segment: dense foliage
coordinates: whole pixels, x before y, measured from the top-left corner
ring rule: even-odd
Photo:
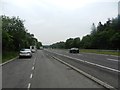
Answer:
[[[109,19],[105,22],[107,23],[101,24],[103,23],[99,22],[97,28],[93,22],[92,26],[91,30],[92,29],[91,33],[83,37],[81,41],[80,42],[80,38],[74,38],[76,39],[70,38],[66,40],[67,41],[61,43],[61,42],[56,43],[50,46],[53,48],[62,48],[60,47],[64,48],[63,47],[68,49],[69,48],[75,47],[79,48],[92,49],[120,49],[120,16],[118,16],[118,17],[111,20]]]
[[[119,16],[116,18],[111,20],[109,19],[105,22],[107,23],[101,24],[103,23],[99,22],[97,27],[95,28],[97,29],[92,29],[91,34],[89,35],[84,36],[81,41],[81,47],[83,48],[87,48],[102,49],[120,49],[120,16]]]
[[[53,44],[49,47],[54,48],[61,48],[61,49],[65,48],[65,43],[63,42],[58,42]]]
[[[67,42],[61,42],[61,41],[53,44],[49,47],[53,48],[59,48],[64,49],[64,48],[68,49],[74,47],[79,48],[80,46],[80,38],[78,37],[76,38],[70,38],[65,41]]]
[[[32,45],[36,45],[37,43],[37,47],[39,47],[43,44],[40,42],[38,42],[38,41],[34,36],[33,34],[28,33],[28,31],[24,26],[24,21],[22,20],[18,17],[11,17],[11,18],[7,16],[3,15],[1,16],[0,17],[2,20],[2,49],[3,53],[7,51],[17,51],[21,49],[22,48],[29,48],[31,44]]]

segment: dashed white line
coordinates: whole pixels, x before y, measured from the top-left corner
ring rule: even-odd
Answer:
[[[33,66],[32,69],[33,70],[36,68]]]
[[[107,58],[107,60],[119,62],[117,61],[119,60]]]
[[[33,62],[33,67],[35,65],[36,57]]]
[[[33,61],[33,65],[32,70],[34,70],[35,69],[34,64],[35,66],[36,56]],[[27,86],[28,90],[29,90],[30,86],[31,88],[31,83],[28,83],[28,88]],[[33,74],[31,73],[30,75],[30,79],[32,79],[33,78]]]
[[[30,77],[31,79],[33,76],[33,74],[31,74]]]
[[[31,85],[31,83],[29,83],[27,88],[29,89]]]

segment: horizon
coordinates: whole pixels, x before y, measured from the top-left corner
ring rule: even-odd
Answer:
[[[17,17],[18,16],[23,20],[25,20],[24,24],[28,32],[33,33],[35,37],[36,38],[44,45],[50,45],[54,43],[67,40],[69,38],[73,38],[80,37],[81,40],[82,38],[82,37],[90,33],[92,24],[93,22],[97,27],[98,22],[102,22],[103,25],[108,19],[109,18],[111,19],[117,17],[119,11],[118,8],[118,1],[120,0],[106,0],[108,1],[94,0],[89,1],[87,0],[70,0],[68,4],[68,0],[57,0],[59,1],[54,0],[48,1],[50,0],[44,0],[38,1],[40,0],[33,0],[35,1],[30,0],[22,1],[24,0],[18,1],[14,0],[8,1],[10,0],[2,0],[2,6],[3,6],[1,15],[2,14],[8,16],[13,16]]]

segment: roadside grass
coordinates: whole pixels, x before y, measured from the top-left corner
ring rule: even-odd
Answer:
[[[2,53],[2,63],[3,63],[10,60],[11,59],[16,57],[17,55],[18,57],[18,52],[12,51],[8,51],[10,52],[6,52]]]
[[[99,50],[95,49],[97,50],[93,49],[80,49],[80,52],[90,53],[103,54],[111,55],[120,56],[120,51],[119,53],[116,49],[116,51],[112,50]]]

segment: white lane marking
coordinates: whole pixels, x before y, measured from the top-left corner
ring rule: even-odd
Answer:
[[[119,62],[117,61],[119,60],[107,58],[107,60]]]
[[[120,71],[115,69],[111,68],[101,65],[93,63],[86,61],[84,62],[88,63],[92,65],[99,66],[99,67],[107,69],[112,71],[119,72],[120,72]]]
[[[35,57],[34,62],[35,64],[36,59]]]
[[[33,67],[35,65],[36,57],[33,62]]]
[[[32,69],[33,70],[36,68],[33,66]]]
[[[75,67],[70,64],[69,64],[66,62],[65,62],[62,60],[56,57],[52,56],[54,58],[64,64],[70,67],[80,73],[93,80],[103,86],[109,89],[109,88],[113,88],[111,89],[116,90],[113,86],[110,85],[105,82],[104,82],[99,79],[98,79],[91,75]]]
[[[31,74],[30,77],[31,79],[33,76],[33,74]]]
[[[58,55],[66,57],[79,61],[90,64],[96,66],[106,69],[116,72],[120,72],[120,71],[115,69],[111,68],[98,64],[86,61],[87,60],[83,60],[75,58],[65,55],[60,54],[53,52],[51,52],[57,54]],[[50,52],[50,51],[49,50],[49,52]]]
[[[120,57],[115,55],[111,55],[101,54],[91,53],[87,53],[81,52],[84,54],[91,54],[98,55],[107,56],[118,57]]]
[[[31,83],[29,83],[27,88],[29,89],[31,85]]]
[[[16,56],[16,57],[9,60],[1,64],[0,65],[1,66],[3,66],[4,65],[17,59],[19,56]]]

